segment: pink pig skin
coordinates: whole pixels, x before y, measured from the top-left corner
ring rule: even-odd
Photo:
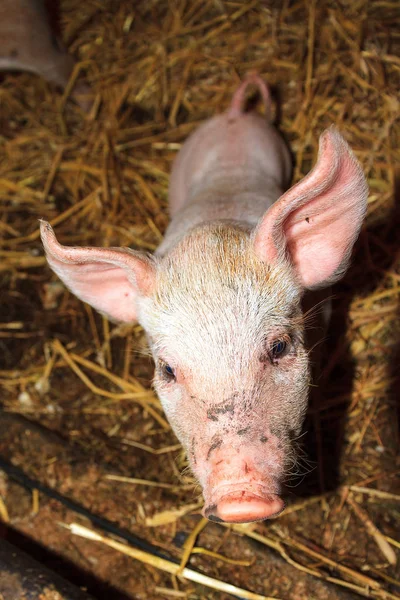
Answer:
[[[57,39],[51,28],[44,0],[0,0],[0,70],[30,71],[41,76],[45,79],[62,87],[66,87],[74,65],[74,61]],[[75,94],[87,94],[88,89],[85,85],[81,84],[75,88]],[[83,108],[87,108],[87,103],[81,100]]]
[[[203,222],[211,222],[219,218],[237,220],[254,227],[269,206],[278,198],[289,183],[291,174],[291,162],[288,149],[276,129],[258,114],[243,112],[244,92],[251,82],[260,87],[267,111],[269,110],[269,93],[264,83],[256,75],[248,78],[236,92],[231,107],[228,111],[205,122],[186,142],[177,157],[171,176],[169,193],[172,221],[166,233],[164,241],[156,252],[163,253],[174,244],[186,229]]]
[[[291,176],[288,150],[278,132],[259,115],[245,112],[245,94],[249,84],[257,87],[269,112],[268,88],[260,78],[252,74],[238,89],[227,112],[206,122],[183,145],[173,167],[170,186],[171,223],[154,257],[128,249],[72,248],[59,245],[49,224],[41,222],[42,238],[50,266],[77,296],[117,321],[139,321],[145,329],[156,366],[155,387],[171,425],[186,450],[192,470],[202,486],[205,503],[203,514],[212,520],[231,522],[255,521],[275,516],[283,510],[282,483],[296,467],[296,439],[300,433],[307,405],[310,372],[308,351],[305,343],[302,301],[305,291],[326,287],[340,278],[345,271],[366,210],[367,188],[361,168],[340,134],[332,128],[322,134],[317,166],[301,181],[283,194]]]

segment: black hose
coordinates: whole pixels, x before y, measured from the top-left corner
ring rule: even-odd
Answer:
[[[167,560],[175,564],[179,564],[178,560],[162,552],[155,546],[143,539],[127,531],[120,528],[107,519],[93,514],[79,504],[69,499],[38,481],[27,476],[22,470],[5,460],[0,455],[0,468],[21,485],[29,490],[36,489],[59,502],[69,509],[89,519],[93,524],[110,533],[123,539],[133,546],[160,558]]]

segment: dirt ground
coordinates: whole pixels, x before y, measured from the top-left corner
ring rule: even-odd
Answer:
[[[400,337],[399,300],[400,289],[398,164],[399,152],[399,3],[381,0],[327,1],[142,0],[63,0],[60,5],[60,28],[64,41],[78,62],[77,78],[89,86],[91,109],[87,112],[37,75],[8,73],[0,78],[0,390],[0,535],[99,599],[135,600],[261,598],[308,600],[367,598],[400,599],[399,546],[399,501],[398,422]],[[355,250],[351,270],[334,289],[332,322],[323,350],[323,367],[307,416],[298,471],[287,490],[287,510],[277,519],[240,528],[201,522],[201,491],[185,468],[185,458],[151,388],[153,368],[141,326],[124,327],[108,322],[70,294],[47,267],[38,235],[38,218],[51,221],[62,244],[132,247],[150,252],[157,246],[168,223],[167,195],[170,166],[182,142],[201,121],[225,109],[243,75],[256,70],[270,85],[274,99],[274,116],[294,155],[294,181],[304,177],[316,160],[319,134],[334,122],[349,142],[364,169],[370,186],[367,220]],[[161,570],[155,560],[146,564],[100,542],[77,537],[65,525],[78,522],[112,539],[135,545],[134,535],[177,563],[193,542],[185,564],[223,584],[218,589]],[[255,593],[233,593],[224,583]],[[92,521],[91,514],[107,521]]]

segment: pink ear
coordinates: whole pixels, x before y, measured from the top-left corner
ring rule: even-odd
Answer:
[[[305,288],[312,288],[327,285],[339,279],[347,268],[353,245],[358,236],[365,213],[368,188],[361,168],[346,142],[333,127],[321,134],[318,160],[316,166],[305,178],[291,188],[267,211],[255,232],[254,240],[256,252],[260,259],[266,262],[272,262],[283,257],[286,251],[295,267],[300,281]]]
[[[155,275],[155,269],[151,259],[141,253],[125,248],[66,247],[59,244],[49,223],[42,220],[40,226],[42,240],[49,265],[72,292],[82,300],[113,319],[120,321],[129,322],[137,320],[136,299],[138,295],[147,295],[151,293]]]

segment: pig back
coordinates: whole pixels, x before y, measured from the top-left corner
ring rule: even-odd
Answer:
[[[172,216],[186,204],[196,201],[211,194],[222,195],[239,196],[243,193],[265,196],[264,210],[277,199],[278,195],[288,186],[291,174],[291,161],[287,147],[277,130],[262,117],[254,113],[242,113],[233,117],[228,112],[208,120],[191,135],[181,149],[174,163],[171,176],[169,193],[170,201],[170,212]]]

